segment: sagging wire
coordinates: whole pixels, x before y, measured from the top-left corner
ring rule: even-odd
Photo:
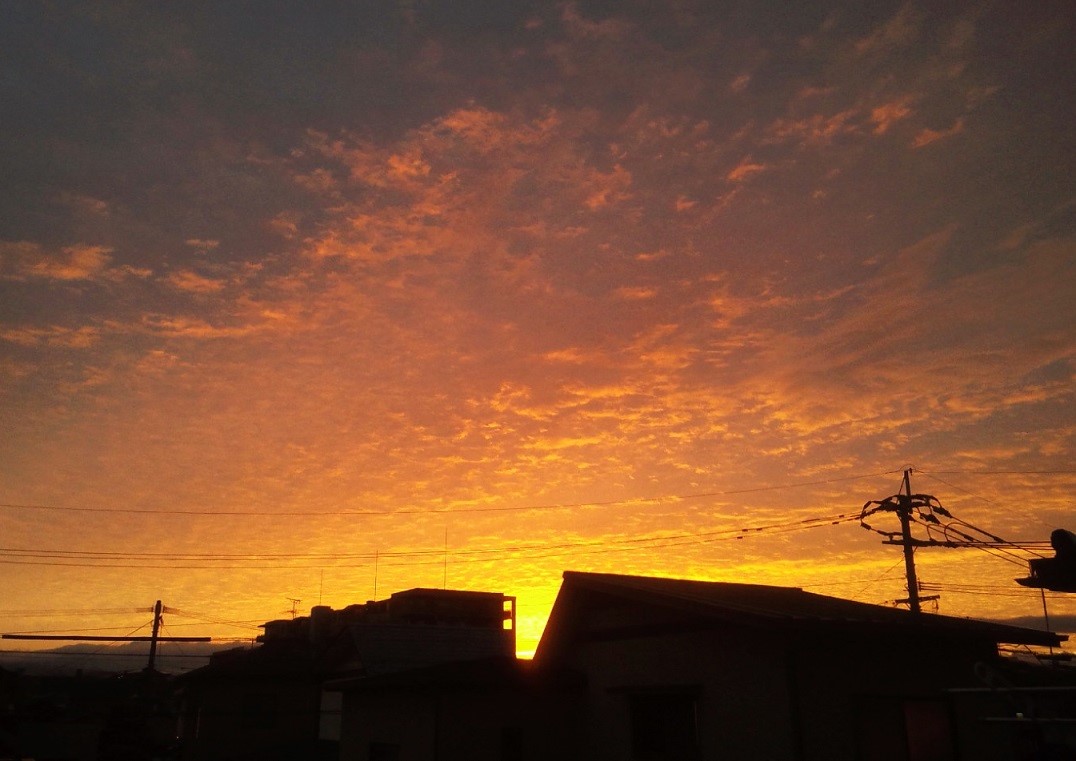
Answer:
[[[864,504],[859,520],[861,527],[885,537],[890,542],[899,544],[904,542],[903,531],[888,531],[874,527],[866,519],[879,512],[905,513],[910,523],[922,526],[928,539],[915,541],[917,545],[953,547],[970,547],[981,550],[994,557],[1025,567],[1028,560],[1012,550],[1016,549],[1042,557],[1036,550],[1009,542],[988,531],[956,517],[932,495],[919,493],[909,494],[897,494],[881,500],[871,500]]]

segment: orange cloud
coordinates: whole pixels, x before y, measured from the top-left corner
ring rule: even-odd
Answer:
[[[72,206],[78,211],[92,215],[104,217],[108,215],[111,211],[109,203],[103,200],[79,193],[62,193],[61,199]]]
[[[913,112],[910,106],[912,100],[912,96],[906,96],[871,109],[870,121],[875,125],[874,133],[878,135],[885,134],[893,124],[910,116]]]
[[[186,338],[213,339],[244,336],[253,332],[259,328],[253,325],[227,326],[218,326],[201,319],[193,318],[176,317],[161,315],[148,315],[142,318],[142,324],[153,332],[172,337]]]
[[[917,149],[933,143],[959,134],[964,131],[965,123],[963,118],[958,118],[949,128],[942,130],[934,130],[927,128],[919,132],[912,143],[912,147]]]
[[[589,361],[589,357],[581,350],[577,348],[566,349],[547,352],[542,357],[550,362],[559,362],[573,364],[580,364]]]
[[[897,13],[868,35],[855,42],[856,54],[865,55],[888,52],[908,45],[917,39],[922,21],[921,15],[910,2],[900,8]]]
[[[202,253],[206,253],[218,248],[220,244],[220,240],[191,238],[186,240],[185,243],[189,246]]]
[[[170,274],[167,279],[170,285],[179,290],[190,293],[203,294],[209,294],[218,293],[226,287],[224,282],[206,277],[191,270],[180,270]]]
[[[766,165],[754,162],[745,156],[739,164],[726,175],[727,180],[734,182],[741,182],[752,175],[768,170]]]
[[[328,169],[322,168],[318,168],[306,173],[300,173],[293,176],[293,181],[300,186],[310,191],[324,195],[328,195],[336,191],[338,187],[338,181]]]
[[[589,175],[587,182],[590,191],[584,201],[584,205],[591,211],[596,211],[628,199],[631,197],[628,191],[632,183],[631,173],[618,164],[611,172],[605,173],[596,170]]]
[[[730,90],[735,93],[741,93],[746,90],[751,81],[751,75],[747,73],[742,73],[734,78],[729,85]]]
[[[777,141],[787,141],[792,140],[808,144],[828,144],[841,135],[854,133],[859,130],[855,121],[859,116],[858,109],[847,109],[830,116],[819,113],[803,118],[779,119],[768,128],[770,133]]]
[[[0,339],[24,346],[33,346],[42,345],[81,349],[88,348],[96,344],[100,339],[100,332],[97,328],[86,326],[75,328],[52,326],[47,328],[13,328],[0,330]]]
[[[624,286],[616,289],[615,294],[616,298],[629,301],[653,300],[658,294],[657,289],[649,287],[642,287]]]
[[[108,270],[111,259],[112,247],[81,244],[65,247],[58,252],[46,250],[35,242],[0,242],[0,257],[14,261],[17,273],[25,277],[65,281],[92,280],[101,276]]]

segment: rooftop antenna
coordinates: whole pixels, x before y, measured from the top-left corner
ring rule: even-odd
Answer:
[[[297,613],[298,606],[302,599],[299,598],[293,598],[287,597],[286,599],[292,603],[291,611],[290,611],[292,620],[296,617]]]

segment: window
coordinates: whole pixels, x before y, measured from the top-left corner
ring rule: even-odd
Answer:
[[[641,761],[688,761],[700,758],[697,721],[697,699],[694,694],[679,692],[659,692],[629,695],[629,703],[632,749],[632,757]]]

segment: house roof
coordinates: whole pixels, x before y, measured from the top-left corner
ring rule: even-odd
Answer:
[[[288,679],[317,680],[324,673],[328,672],[334,664],[330,659],[302,641],[263,645],[253,648],[236,648],[215,653],[211,657],[209,664],[180,675],[176,680],[182,684],[192,684],[216,681],[233,681],[239,679]]]
[[[1049,632],[975,620],[885,607],[807,592],[799,588],[667,578],[565,571],[563,583],[536,655],[537,660],[557,649],[558,643],[568,636],[574,625],[572,619],[579,617],[593,595],[610,596],[638,604],[674,610],[695,619],[771,630],[867,633],[1029,645],[1057,646],[1067,637]]]

